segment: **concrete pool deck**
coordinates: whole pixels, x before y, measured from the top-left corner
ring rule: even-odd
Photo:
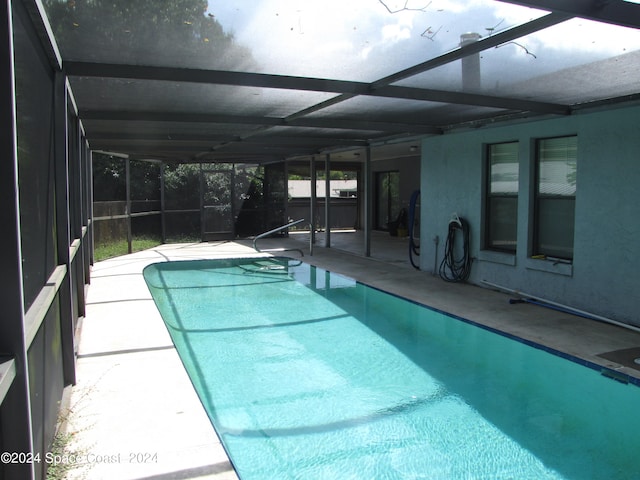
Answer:
[[[63,406],[67,444],[62,460],[72,464],[65,478],[137,480],[200,479],[237,479],[236,475],[190,382],[142,277],[143,268],[152,263],[171,260],[186,260],[258,255],[249,241],[162,245],[152,249],[96,263],[93,267],[85,317],[80,325],[77,353],[77,384],[67,390],[68,405]],[[287,239],[264,239],[261,248],[289,246],[305,250],[305,261],[337,273],[342,273],[362,282],[543,345],[639,379],[640,371],[601,355],[606,352],[623,351],[640,347],[640,333],[605,323],[593,321],[530,304],[509,304],[510,296],[496,291],[468,285],[447,283],[429,273],[415,270],[408,263],[406,241],[389,237],[377,237],[372,251],[377,258],[366,258],[335,248],[327,249],[315,244],[313,257],[308,255],[304,235]],[[356,251],[361,247],[350,238],[332,233],[332,245]]]

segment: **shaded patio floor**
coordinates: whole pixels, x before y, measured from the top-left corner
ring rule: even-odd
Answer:
[[[66,478],[137,480],[201,479],[236,479],[236,475],[195,393],[142,277],[143,267],[156,262],[257,255],[249,241],[161,245],[149,250],[95,263],[87,298],[87,314],[80,326],[77,365],[77,385],[67,390],[68,406],[62,407],[69,439],[66,452],[78,455]],[[323,248],[323,239],[319,234],[312,257],[305,253],[305,260],[333,272],[345,274],[359,281],[543,345],[635,378],[640,378],[640,372],[609,352],[632,351],[640,346],[640,333],[529,304],[509,304],[509,295],[475,286],[447,283],[428,273],[415,270],[409,263],[407,240],[375,232],[372,244],[373,258],[364,258],[361,234],[331,232],[332,249]],[[288,247],[308,250],[308,234],[301,233],[282,239],[266,239],[259,243],[262,248]]]

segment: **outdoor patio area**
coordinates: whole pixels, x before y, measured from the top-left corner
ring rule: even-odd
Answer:
[[[72,466],[66,478],[139,480],[200,479],[232,479],[237,477],[191,384],[143,279],[142,271],[145,266],[157,262],[259,255],[247,241],[160,245],[152,249],[96,263],[92,269],[91,284],[88,288],[86,317],[82,320],[77,359],[77,384],[67,389],[62,413],[65,450],[61,452]],[[639,379],[640,371],[605,359],[598,354],[640,346],[640,333],[529,304],[509,304],[511,296],[475,286],[447,283],[428,272],[417,271],[409,265],[406,239],[380,235],[373,238],[372,252],[379,252],[380,258],[368,258],[343,250],[348,247],[357,251],[362,244],[358,234],[331,233],[332,244],[341,248],[323,248],[320,235],[311,257],[308,251],[308,237],[293,234],[287,239],[264,239],[260,248],[302,248],[305,261],[382,289],[454,314]]]
[[[0,5],[0,150],[2,276],[0,334],[0,480],[298,479],[463,478],[640,479],[635,447],[640,444],[640,398],[639,236],[640,132],[640,1],[631,0],[332,1],[155,1],[15,0]],[[441,399],[494,415],[478,421],[492,429],[473,429],[457,411],[445,418],[431,400],[443,387],[451,387]],[[311,355],[271,377],[269,356],[281,342]],[[316,363],[360,396],[323,381],[303,392],[315,405],[287,392],[275,394],[274,384],[299,391],[315,373]],[[146,284],[143,269],[162,261],[148,272],[180,270],[179,280],[164,299],[157,296],[168,275]],[[415,409],[434,414],[394,421],[392,430],[379,429],[390,411]],[[373,390],[369,376],[393,399],[353,408]],[[310,467],[287,476],[260,469],[278,464]],[[192,270],[163,262],[250,257],[248,261],[194,262]],[[255,420],[255,405],[269,413],[269,422],[236,422],[236,415]],[[489,433],[527,442],[497,444]],[[418,428],[434,421],[446,427],[437,433]],[[227,408],[233,421],[219,424],[218,413]],[[522,453],[536,466],[523,475]],[[240,437],[269,440],[263,444],[234,442]],[[219,286],[207,273],[225,269]],[[438,375],[432,375],[434,352],[440,351]],[[425,391],[415,391],[420,376],[429,377]],[[395,429],[411,431],[411,440],[395,435]],[[267,256],[302,258],[309,265]],[[311,453],[303,463],[288,454]],[[353,420],[364,432],[342,428]],[[374,376],[373,363],[390,376]],[[499,445],[517,454],[512,462]],[[327,415],[312,422],[309,411]],[[281,414],[296,410],[301,421]],[[219,299],[229,300],[225,316]]]

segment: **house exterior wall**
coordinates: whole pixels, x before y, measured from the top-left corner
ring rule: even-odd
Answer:
[[[571,116],[447,134],[424,139],[422,146],[421,208],[421,269],[431,271],[442,261],[449,220],[454,212],[468,221],[470,228],[470,250],[474,259],[469,282],[482,286],[488,282],[629,324],[639,325],[638,300],[640,293],[640,139],[640,106],[577,114]],[[539,138],[578,135],[577,185],[575,213],[574,256],[572,264],[556,264],[549,260],[532,259],[533,217],[533,203],[535,187],[535,142]],[[519,141],[519,187],[516,255],[483,250],[484,167],[486,144]],[[437,235],[440,239],[437,246],[434,239]]]

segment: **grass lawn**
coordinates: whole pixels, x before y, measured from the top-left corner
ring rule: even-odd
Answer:
[[[128,254],[128,244],[126,239],[121,240],[106,244],[96,244],[94,247],[94,260],[99,261],[123,255]],[[161,238],[147,237],[138,237],[133,239],[132,244],[132,253],[154,247],[162,243]]]

